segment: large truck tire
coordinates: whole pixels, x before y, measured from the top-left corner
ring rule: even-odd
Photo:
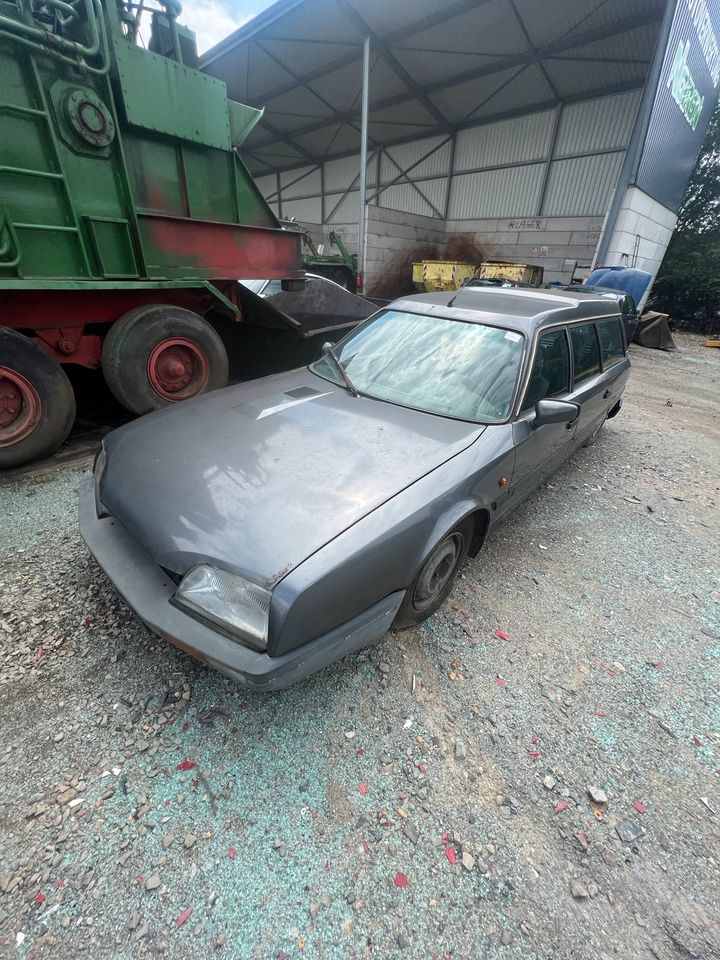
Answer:
[[[112,325],[103,343],[102,364],[105,379],[115,398],[128,410],[137,414],[143,414],[227,385],[229,373],[228,355],[221,338],[205,319],[189,310],[171,305],[148,305],[133,309],[121,317]]]
[[[76,407],[73,389],[65,372],[57,362],[29,339],[13,330],[0,329],[0,469],[9,469],[52,454],[67,437],[75,419]]]

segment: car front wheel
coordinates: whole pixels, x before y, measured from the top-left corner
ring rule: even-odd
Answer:
[[[449,532],[431,551],[406,593],[393,624],[393,629],[404,629],[409,628],[427,619],[443,604],[451,589],[460,567],[468,552],[473,534],[473,520],[466,519]]]

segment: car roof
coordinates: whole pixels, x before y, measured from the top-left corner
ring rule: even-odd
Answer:
[[[568,291],[577,292],[583,294],[598,294],[606,298],[613,296],[620,300],[624,297],[630,297],[632,300],[632,295],[622,290],[599,285],[581,284],[575,285],[566,285],[557,289]]]
[[[392,302],[388,308],[498,326],[519,331],[530,335],[539,327],[582,319],[591,319],[603,316],[619,316],[617,305],[608,299],[596,295],[558,290],[468,286],[455,291],[408,296]]]

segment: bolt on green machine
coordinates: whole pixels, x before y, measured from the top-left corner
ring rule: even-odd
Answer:
[[[142,413],[226,384],[228,377],[228,353],[221,332],[233,320],[248,320],[239,279],[263,276],[296,284],[303,277],[298,233],[282,230],[237,152],[263,112],[228,99],[224,83],[199,71],[194,34],[176,22],[180,6],[169,0],[156,9],[126,0],[1,0],[0,5],[0,470],[49,454],[66,438],[75,415],[75,398],[64,364],[101,369],[113,395],[131,412]],[[151,20],[147,50],[139,42],[142,15]]]

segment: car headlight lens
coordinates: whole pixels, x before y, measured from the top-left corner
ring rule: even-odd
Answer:
[[[241,577],[210,565],[200,565],[191,569],[183,578],[175,594],[176,602],[194,611],[203,618],[213,622],[236,636],[248,645],[258,650],[265,650],[267,645],[268,623],[271,592]]]

